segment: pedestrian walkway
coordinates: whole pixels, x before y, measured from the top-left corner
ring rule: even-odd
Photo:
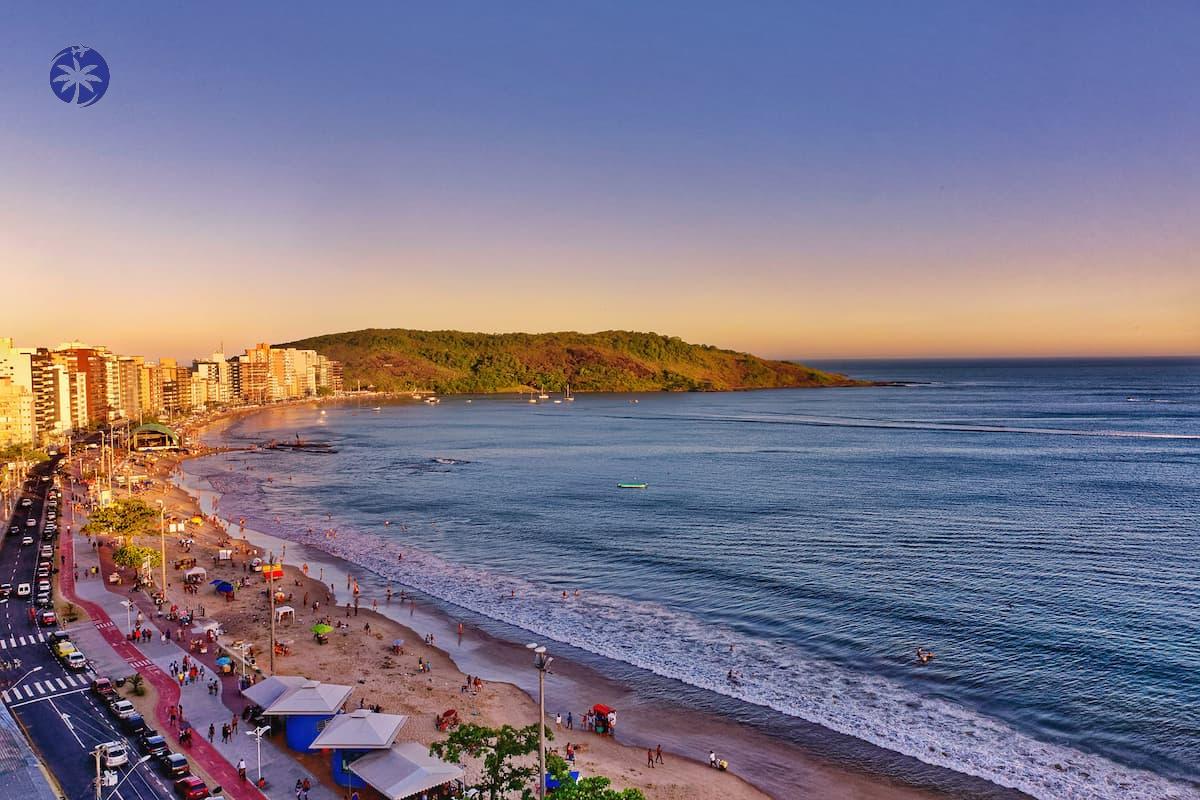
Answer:
[[[180,705],[194,732],[191,747],[178,747],[211,775],[221,786],[224,793],[235,800],[261,800],[262,795],[248,782],[241,782],[234,766],[240,758],[245,760],[250,781],[257,777],[259,764],[255,738],[247,735],[244,727],[226,743],[219,735],[223,725],[239,719],[222,701],[220,696],[207,692],[208,670],[204,679],[182,686],[168,671],[172,663],[181,663],[186,653],[173,639],[164,642],[158,633],[136,645],[126,639],[123,630],[113,620],[125,620],[128,614],[122,596],[109,591],[100,576],[75,582],[72,575],[76,568],[82,573],[100,565],[99,554],[92,549],[86,536],[76,533],[73,537],[63,536],[62,551],[67,557],[67,566],[60,574],[64,594],[85,608],[106,640],[129,667],[143,675],[160,694],[156,711],[159,731],[177,742],[178,728],[171,724],[171,707]],[[337,795],[310,775],[301,764],[270,740],[263,739],[261,750],[261,771],[268,781],[266,795],[273,800],[294,800],[293,788],[297,780],[310,779],[313,785],[309,800],[337,800]],[[206,737],[211,724],[217,734],[211,744]],[[143,627],[155,621],[151,613],[146,613]]]

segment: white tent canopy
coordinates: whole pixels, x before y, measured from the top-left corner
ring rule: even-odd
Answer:
[[[447,763],[429,755],[427,747],[415,742],[402,742],[388,749],[367,754],[350,764],[349,770],[391,800],[402,800],[423,791],[460,778],[464,773],[460,767]]]
[[[199,566],[191,567],[183,573],[186,578],[198,577],[202,578],[206,577],[207,573],[206,569]]]
[[[306,678],[299,676],[273,676],[242,690],[242,694],[253,703],[265,709],[285,694],[309,682]]]
[[[408,716],[378,713],[364,709],[359,709],[347,714],[340,714],[328,721],[323,730],[310,747],[314,749],[334,748],[362,750],[367,749],[383,749],[390,746],[408,720]]]
[[[295,611],[293,607],[286,605],[280,606],[275,609],[276,622],[281,622],[286,616],[290,616],[293,622],[295,619]]]

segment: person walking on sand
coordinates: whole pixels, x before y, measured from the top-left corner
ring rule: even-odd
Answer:
[[[573,730],[573,714],[569,711],[566,718],[566,726],[568,730]]]
[[[655,753],[655,762],[659,764],[665,764],[662,754],[662,749],[661,744],[656,746]]]
[[[648,747],[646,752],[647,760],[647,766],[654,769],[654,751]]]
[[[714,751],[710,750],[709,757],[709,765],[712,769],[717,767],[717,759]]]
[[[555,722],[556,728],[561,729],[562,725],[562,713],[557,713],[555,718]]]

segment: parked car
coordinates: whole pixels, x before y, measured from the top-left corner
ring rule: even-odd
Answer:
[[[140,714],[135,712],[131,715],[121,719],[121,724],[125,731],[131,735],[137,735],[148,729],[144,719]]]
[[[49,609],[53,607],[53,601],[49,592],[40,593],[35,600],[35,606],[42,609]]]
[[[38,614],[36,619],[39,625],[46,627],[55,626],[57,625],[57,616],[53,610],[41,610]]]
[[[116,690],[110,679],[106,677],[96,677],[91,683],[91,690],[99,697],[103,700],[116,698]]]
[[[34,539],[30,536],[24,536],[21,541],[22,546],[29,546],[34,543]]]
[[[180,754],[167,750],[158,756],[158,761],[161,771],[168,777],[179,778],[190,775],[190,768],[186,757]]]
[[[209,791],[207,787],[201,779],[195,776],[188,776],[175,782],[174,786],[175,792],[181,800],[200,800],[209,797]]]
[[[110,706],[111,710],[120,720],[137,714],[136,708],[128,700],[115,698]]]
[[[33,528],[37,526],[37,522],[36,518],[31,517],[26,520],[26,528]]]
[[[20,507],[27,508],[31,507],[32,503],[32,498],[23,498],[20,502]]]
[[[121,766],[128,763],[128,753],[125,745],[119,742],[114,741],[98,745],[101,756],[101,760],[104,767],[109,768]]]
[[[168,751],[167,743],[163,736],[162,736],[152,729],[148,729],[139,737],[139,745],[143,752],[155,756],[160,756]]]
[[[16,595],[20,598],[27,598],[31,596],[32,591],[29,583],[19,583],[16,588]]]
[[[84,671],[87,667],[87,659],[80,651],[76,650],[66,656],[65,663],[66,667],[74,671]]]
[[[17,525],[11,525],[9,531],[9,535],[16,535],[20,533],[20,527]]]

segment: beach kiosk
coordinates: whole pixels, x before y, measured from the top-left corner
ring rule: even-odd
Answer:
[[[184,577],[185,583],[196,585],[203,584],[207,579],[207,572],[205,568],[197,566],[193,566],[184,572]]]
[[[288,747],[303,753],[308,750],[326,722],[337,714],[352,692],[352,687],[299,678],[299,684],[295,676],[275,676],[242,691],[243,695],[263,708],[266,715],[283,718]],[[261,702],[258,698],[268,699],[272,694],[276,696],[267,703]],[[289,679],[287,683],[282,682],[285,677]]]
[[[396,744],[390,748],[369,753],[354,761],[349,767],[350,771],[389,800],[404,800],[418,796],[422,792],[460,780],[464,773],[463,769],[430,755],[426,746],[410,741]]]
[[[295,621],[295,611],[293,607],[289,605],[275,607],[275,614],[276,622],[280,624],[287,622],[287,623],[291,623]]]
[[[340,786],[351,788],[362,788],[367,785],[365,781],[350,771],[350,766],[359,759],[371,752],[391,748],[402,727],[408,722],[408,716],[379,713],[365,709],[359,709],[347,714],[339,714],[326,722],[323,729],[311,745],[311,750],[332,750],[331,764],[333,780]]]

